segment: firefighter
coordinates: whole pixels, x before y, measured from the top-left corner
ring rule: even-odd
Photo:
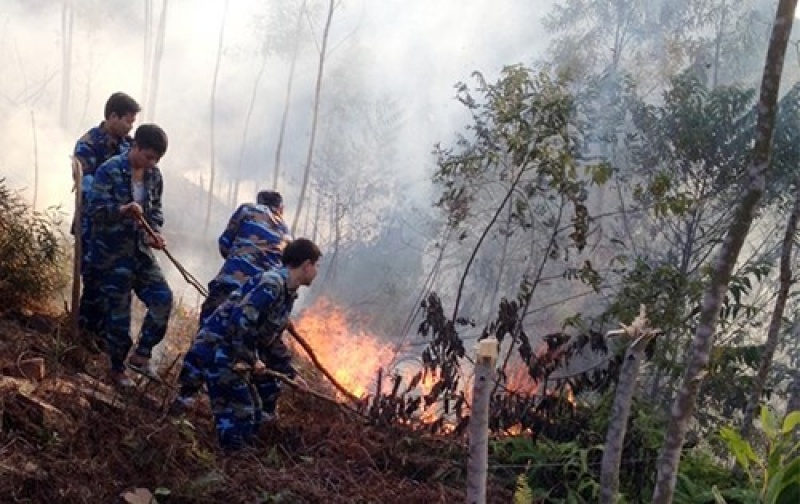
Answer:
[[[106,344],[111,363],[111,379],[116,386],[129,387],[134,385],[126,373],[126,359],[130,369],[152,377],[156,376],[150,362],[153,348],[161,342],[165,336],[172,305],[173,294],[151,249],[165,249],[166,243],[159,231],[164,223],[162,208],[163,178],[157,164],[167,150],[167,136],[161,128],[152,124],[138,126],[129,152],[111,158],[98,168],[88,196],[88,212],[92,220],[90,264],[101,280],[100,289],[107,305],[105,317]],[[132,290],[147,307],[138,342],[133,354],[127,359],[133,344],[130,334]],[[142,219],[154,232],[153,236],[147,233],[141,223]]]
[[[235,450],[250,444],[260,425],[275,415],[280,386],[277,380],[264,380],[265,370],[270,369],[291,379],[301,380],[291,362],[291,356],[281,337],[289,318],[300,286],[310,286],[317,274],[317,264],[322,255],[318,246],[308,239],[299,238],[286,246],[282,257],[284,266],[258,273],[228,297],[202,324],[187,355],[202,371],[206,383],[220,446],[228,450]]]
[[[224,264],[214,279],[208,285],[208,296],[202,305],[199,320],[200,325],[237,289],[243,286],[248,279],[261,272],[282,267],[281,257],[286,245],[292,240],[283,217],[283,202],[281,194],[274,191],[265,190],[258,193],[256,204],[242,204],[232,215],[225,230],[219,238],[218,243],[219,251],[224,260]],[[184,358],[179,378],[180,391],[170,410],[174,414],[179,414],[193,405],[196,394],[201,391],[203,384],[203,376],[199,364],[192,361],[192,354],[186,354]]]
[[[117,91],[109,97],[105,104],[103,121],[85,133],[76,143],[73,156],[80,166],[82,174],[81,188],[82,192],[81,207],[74,217],[72,232],[81,243],[80,270],[83,288],[79,304],[79,325],[88,341],[93,343],[104,336],[103,323],[105,315],[105,305],[100,290],[100,279],[89,266],[91,223],[88,213],[88,195],[92,185],[95,173],[100,165],[112,157],[127,152],[132,140],[129,134],[140,110],[139,104],[127,94]]]

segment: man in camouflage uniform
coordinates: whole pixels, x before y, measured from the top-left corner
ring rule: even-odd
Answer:
[[[220,446],[229,450],[239,449],[251,443],[266,415],[274,413],[280,389],[261,390],[262,384],[257,379],[269,369],[285,374],[289,379],[300,379],[292,365],[290,353],[282,340],[282,332],[287,323],[300,286],[310,286],[317,274],[317,264],[321,255],[319,248],[309,240],[301,238],[288,244],[283,253],[284,267],[258,273],[232,294],[203,323],[188,354],[202,369],[207,386]],[[270,404],[261,404],[266,399]]]
[[[219,251],[225,262],[217,275],[208,285],[209,295],[201,306],[200,325],[236,290],[240,288],[252,277],[261,272],[282,267],[281,256],[291,237],[283,216],[283,201],[280,193],[273,191],[260,191],[257,196],[257,204],[242,204],[232,215],[225,230],[218,239]],[[192,361],[192,355],[186,354],[179,377],[181,388],[178,397],[173,405],[173,412],[177,413],[194,403],[195,396],[203,387],[203,373],[198,363]],[[275,387],[280,387],[279,381],[275,383]]]
[[[105,311],[103,299],[100,293],[100,281],[88,266],[90,262],[89,255],[90,251],[91,223],[87,210],[89,194],[97,168],[111,157],[128,151],[131,139],[129,133],[140,109],[139,103],[125,93],[118,92],[111,95],[106,102],[104,112],[104,121],[84,134],[77,142],[74,149],[74,158],[79,162],[82,172],[82,198],[80,215],[75,215],[72,232],[81,240],[81,248],[82,254],[80,266],[83,287],[79,307],[79,325],[90,339],[102,336],[103,330],[102,324]]]
[[[208,286],[209,295],[201,307],[200,322],[204,320],[235,290],[239,288],[252,276],[262,271],[280,267],[282,252],[291,239],[288,227],[283,219],[283,202],[280,193],[272,191],[260,191],[257,196],[257,204],[244,204],[238,207],[229,220],[227,227],[218,240],[219,251],[224,261],[222,268]]]
[[[152,248],[162,249],[167,245],[159,232],[164,222],[162,210],[163,178],[156,164],[167,150],[167,136],[159,126],[146,124],[137,128],[130,151],[111,158],[97,169],[88,199],[89,205],[88,212],[92,219],[91,264],[101,279],[101,292],[107,303],[105,324],[107,349],[111,362],[111,377],[116,386],[129,387],[132,383],[125,373],[125,362],[133,345],[130,334],[131,314],[131,291],[135,292],[147,308],[136,350],[127,363],[132,370],[153,376],[149,362],[153,348],[164,339],[172,303],[172,293],[154,256]],[[154,235],[147,234],[141,223],[142,218],[153,229]]]

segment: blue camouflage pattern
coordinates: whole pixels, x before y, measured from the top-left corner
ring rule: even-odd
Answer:
[[[125,153],[129,150],[132,140],[130,136],[119,139],[110,134],[104,127],[105,121],[90,129],[77,141],[72,155],[79,161],[82,168],[82,194],[81,203],[82,211],[73,220],[72,234],[80,236],[82,255],[80,259],[80,268],[83,286],[79,306],[79,314],[80,326],[91,333],[99,335],[102,331],[102,315],[105,311],[105,304],[100,291],[100,279],[92,276],[87,265],[90,261],[91,220],[88,214],[88,194],[91,189],[95,173],[98,167],[113,156]]]
[[[135,293],[147,308],[136,350],[136,354],[149,358],[153,349],[165,336],[173,298],[172,293],[151,248],[145,241],[146,233],[135,220],[121,215],[120,206],[133,202],[132,185],[132,169],[127,154],[113,157],[102,165],[96,172],[89,196],[88,212],[92,220],[90,248],[91,261],[89,266],[100,279],[100,290],[106,302],[104,325],[106,332],[107,347],[113,371],[122,371],[126,367],[124,363],[132,346],[130,333],[131,317],[131,292]],[[145,220],[158,233],[164,223],[162,207],[163,179],[159,169],[155,167],[144,174],[145,200],[142,204]]]
[[[282,339],[282,333],[287,323],[297,295],[287,288],[288,269],[282,268],[258,273],[230,295],[203,323],[184,361],[184,372],[201,375],[206,383],[220,445],[227,449],[237,449],[249,444],[257,433],[266,412],[273,414],[280,392],[280,383],[272,377],[254,376],[252,382],[246,374],[236,370],[235,365],[241,363],[251,368],[258,359],[270,369],[284,374],[293,379],[297,374],[291,362],[291,354]]]
[[[225,261],[217,275],[208,285],[209,294],[201,307],[200,319],[201,323],[235,290],[239,288],[254,275],[260,272],[281,267],[283,250],[291,240],[289,230],[282,216],[265,205],[251,204],[240,205],[229,220],[228,224],[218,240],[219,253]]]

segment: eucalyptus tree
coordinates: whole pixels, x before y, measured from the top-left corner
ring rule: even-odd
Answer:
[[[586,77],[604,71],[633,73],[647,91],[661,87],[674,75],[691,65],[702,71],[711,86],[733,82],[749,71],[754,47],[765,37],[767,22],[759,19],[758,1],[708,0],[686,0],[679,2],[636,0],[621,0],[610,2],[599,0],[564,0],[557,2],[545,20],[545,26],[554,36],[550,49],[551,59],[578,77]]]
[[[590,239],[590,217],[586,199],[593,186],[605,183],[610,173],[609,167],[600,160],[583,158],[585,128],[567,83],[543,71],[537,72],[522,66],[511,66],[504,69],[496,82],[489,82],[480,74],[475,73],[475,89],[461,82],[457,87],[457,97],[473,118],[451,148],[436,145],[437,167],[434,180],[441,194],[436,204],[447,216],[458,246],[453,259],[459,270],[452,305],[451,326],[459,321],[478,317],[474,307],[461,301],[468,290],[478,297],[487,296],[502,275],[508,279],[501,284],[501,291],[521,289],[515,301],[510,294],[501,301],[501,310],[515,313],[493,330],[501,340],[509,335],[508,356],[518,344],[525,365],[531,364],[530,343],[523,327],[532,314],[534,304],[566,299],[575,294],[570,280],[580,280],[592,293],[601,288],[602,279],[590,261],[582,254]],[[509,257],[498,257],[499,249]]]
[[[300,193],[292,222],[291,230],[294,232],[297,228],[300,216],[304,205],[312,168],[320,106],[325,65],[328,54],[328,45],[331,26],[335,9],[339,2],[335,0],[329,0],[324,25],[319,43],[319,49],[316,80],[314,94],[312,117],[309,140],[301,185]]]
[[[628,154],[627,172],[618,176],[627,182],[619,195],[637,212],[626,212],[624,223],[629,231],[618,235],[634,253],[626,258],[623,266],[625,286],[611,305],[609,312],[613,318],[625,319],[635,313],[640,303],[648,304],[653,324],[666,332],[660,342],[656,371],[652,377],[650,397],[657,397],[669,388],[662,387],[663,373],[674,374],[680,371],[680,354],[693,321],[708,258],[719,245],[726,226],[732,218],[730,209],[738,194],[737,177],[747,159],[747,139],[751,130],[747,121],[752,109],[753,92],[734,88],[709,89],[702,78],[692,70],[674,78],[664,93],[662,104],[652,105],[642,101],[632,103],[631,115],[635,130],[626,137],[624,148]]]
[[[207,199],[206,210],[203,228],[203,236],[207,235],[210,223],[212,204],[214,198],[216,170],[216,149],[215,130],[217,90],[217,85],[222,56],[226,21],[228,11],[229,1],[225,0],[223,8],[217,40],[217,50],[211,88],[209,103],[209,146],[210,150],[209,157],[210,164],[209,181],[209,189]]]
[[[147,120],[153,120],[156,116],[158,92],[160,83],[160,77],[161,67],[165,46],[167,21],[167,17],[169,9],[169,0],[162,0],[161,8],[158,20],[158,25],[153,46],[153,52],[152,59],[148,61],[150,63],[149,70],[149,84],[147,88],[146,104],[144,107],[144,114]]]
[[[403,202],[399,187],[401,172],[397,157],[397,137],[403,126],[403,117],[399,104],[389,96],[375,96],[362,85],[364,80],[360,70],[371,67],[371,55],[361,47],[351,47],[339,64],[330,67],[330,90],[328,98],[320,106],[319,133],[315,165],[319,166],[313,176],[313,187],[319,199],[319,209],[311,225],[319,232],[324,232],[326,238],[328,274],[335,274],[336,266],[347,246],[359,242],[369,243],[382,233],[384,215]],[[308,208],[306,216],[313,212]]]
[[[790,291],[794,281],[794,247],[800,216],[800,178],[796,178],[793,185],[795,196],[789,212],[780,255],[779,284],[771,319],[760,360],[757,373],[749,392],[740,430],[742,437],[747,439],[750,434],[752,423],[762,400],[762,395],[765,391],[775,355],[779,348],[784,322],[784,311],[791,295]],[[800,101],[800,84],[796,84],[781,100],[777,116],[772,168],[777,175],[770,178],[774,180],[796,171],[796,167],[800,161]],[[787,200],[778,189],[773,189],[776,199]]]
[[[694,410],[699,387],[708,364],[720,308],[738,257],[751,226],[765,188],[771,153],[771,147],[778,100],[778,94],[786,51],[793,23],[797,0],[780,0],[778,5],[764,68],[764,72],[757,109],[758,116],[755,134],[755,142],[747,173],[747,188],[736,207],[735,216],[728,229],[711,271],[711,277],[703,298],[697,329],[688,354],[687,365],[681,385],[671,411],[671,416],[659,462],[653,501],[657,504],[671,502],[674,492],[680,455]]]
[[[272,55],[289,59],[289,68],[287,73],[279,131],[271,168],[265,170],[265,180],[271,180],[271,187],[280,191],[280,172],[285,138],[294,86],[296,69],[302,48],[312,41],[305,35],[307,27],[306,21],[317,15],[317,3],[306,0],[295,0],[293,1],[267,5],[265,13],[256,17],[255,23],[256,34],[261,40],[259,68],[256,75],[245,121],[242,144],[242,151],[244,150],[251,115],[255,106],[256,97],[266,70],[269,59]],[[240,165],[243,158],[243,152],[239,153]],[[237,188],[234,192],[238,193],[238,178]]]
[[[60,120],[60,125],[66,128],[69,111],[71,88],[71,77],[73,52],[74,10],[72,4],[72,0],[63,0],[61,18],[62,52],[61,85]]]

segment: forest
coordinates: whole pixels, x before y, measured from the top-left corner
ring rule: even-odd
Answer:
[[[793,32],[797,0],[552,0],[535,7],[521,0],[494,10],[492,4],[307,0],[268,2],[161,0],[14,1],[4,3],[0,57],[7,69],[0,78],[0,128],[8,140],[0,161],[0,493],[3,502],[218,502],[504,502],[797,503],[800,495],[800,300],[796,282],[800,211],[800,39]],[[164,160],[166,237],[175,258],[159,257],[176,294],[176,310],[158,363],[169,380],[195,329],[201,296],[180,274],[183,267],[206,284],[220,267],[215,241],[234,209],[266,187],[282,192],[292,234],[320,243],[324,253],[318,278],[294,309],[297,327],[320,362],[310,362],[303,348],[293,348],[318,396],[290,393],[278,429],[264,435],[262,451],[233,461],[214,451],[207,410],[184,423],[159,414],[175,390],[143,383],[134,397],[119,398],[95,382],[90,395],[76,383],[101,374],[106,362],[82,348],[72,321],[74,195],[68,165],[75,139],[101,119],[102,104],[111,92],[124,89],[143,105],[137,123],[158,122],[171,137]],[[500,344],[488,399],[488,460],[483,491],[473,493],[467,451],[475,396],[476,345],[492,337]],[[133,441],[120,424],[97,426],[103,416],[138,425]],[[43,361],[42,376],[32,380],[21,364],[33,358]],[[118,449],[98,456],[106,435]],[[68,484],[70,462],[82,482]],[[93,489],[91,474],[110,475]]]

